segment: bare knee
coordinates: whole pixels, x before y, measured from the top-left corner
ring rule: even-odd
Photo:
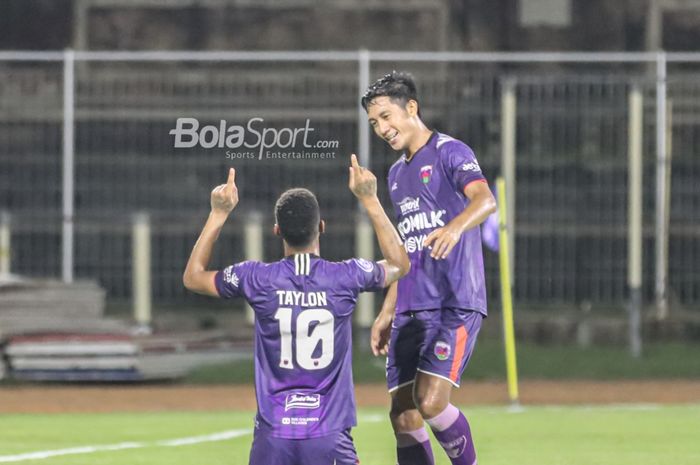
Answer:
[[[413,402],[412,390],[412,386],[407,386],[394,393],[392,399],[390,413],[390,417],[393,429],[396,433],[414,431],[423,426],[423,418],[416,408]]]
[[[415,400],[415,404],[423,419],[429,419],[434,417],[441,413],[448,406],[449,399],[436,392],[429,391],[421,395],[417,394]]]
[[[429,419],[436,416],[445,410],[449,403],[452,386],[449,382],[443,379],[421,373],[417,379],[417,383],[413,394],[414,398],[414,403],[421,415],[423,419]]]
[[[419,411],[414,408],[409,410],[396,410],[392,408],[390,412],[390,417],[393,429],[397,433],[415,431],[423,426],[423,418]]]

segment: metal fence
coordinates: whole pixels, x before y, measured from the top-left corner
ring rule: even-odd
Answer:
[[[698,308],[700,301],[700,190],[694,181],[700,173],[700,54],[611,54],[320,52],[68,52],[62,53],[0,52],[0,210],[10,213],[11,271],[24,275],[98,279],[111,299],[130,299],[132,294],[132,223],[135,213],[148,212],[151,223],[152,289],[156,304],[197,300],[182,288],[179,276],[207,211],[209,190],[224,179],[228,165],[239,169],[240,207],[216,248],[216,267],[244,257],[243,227],[249,214],[261,211],[265,225],[272,225],[272,206],[279,193],[291,186],[307,186],[317,193],[329,229],[322,241],[323,254],[334,260],[355,255],[356,205],[346,186],[347,155],[356,151],[381,179],[397,156],[371,134],[357,98],[370,81],[393,69],[411,70],[418,80],[423,115],[431,127],[459,138],[473,147],[490,181],[500,172],[506,175],[514,200],[515,300],[536,307],[555,305],[621,307],[627,299],[628,246],[628,147],[631,91],[638,89],[643,100],[643,288],[645,301]],[[175,149],[172,131],[178,118],[194,117],[204,125],[244,125],[252,118],[263,118],[260,127],[301,129],[309,119],[313,141],[337,141],[333,158],[293,160],[232,158],[225,147]],[[497,257],[486,251],[489,294],[497,297]],[[279,242],[266,227],[264,259],[275,260],[282,251]]]

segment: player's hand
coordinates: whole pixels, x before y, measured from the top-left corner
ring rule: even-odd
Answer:
[[[235,184],[235,168],[230,168],[227,182],[226,184],[222,184],[214,188],[211,193],[211,200],[210,200],[212,212],[221,213],[228,215],[236,206],[239,200],[237,188]]]
[[[351,165],[349,169],[349,188],[357,198],[361,200],[376,197],[377,193],[377,180],[373,173],[367,169],[359,165],[356,155],[352,153],[351,158]]]
[[[388,351],[388,347],[391,329],[391,326],[393,319],[391,315],[387,315],[383,312],[380,312],[373,324],[371,330],[370,346],[374,356],[387,355]]]
[[[424,242],[424,247],[428,247],[432,245],[430,256],[434,259],[445,259],[459,241],[462,233],[460,228],[449,223],[446,226],[433,230],[426,238]]]

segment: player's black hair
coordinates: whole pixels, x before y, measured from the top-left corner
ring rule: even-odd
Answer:
[[[309,245],[313,240],[319,231],[320,215],[320,209],[315,195],[307,189],[303,188],[293,188],[286,191],[280,196],[275,205],[275,219],[284,240],[292,247],[303,247]]]
[[[373,99],[384,96],[389,97],[393,102],[405,107],[409,100],[414,100],[418,103],[417,88],[413,77],[410,73],[393,71],[387,74],[370,85],[361,99],[362,106],[366,110]]]

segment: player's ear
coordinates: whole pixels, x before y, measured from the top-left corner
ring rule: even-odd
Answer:
[[[324,220],[320,220],[319,225],[319,233],[321,234],[325,233],[325,222]]]
[[[418,113],[418,105],[416,101],[411,99],[407,103],[405,108],[410,117],[415,117]]]
[[[281,231],[278,225],[278,224],[275,223],[273,227],[273,234],[277,236],[281,236]]]

